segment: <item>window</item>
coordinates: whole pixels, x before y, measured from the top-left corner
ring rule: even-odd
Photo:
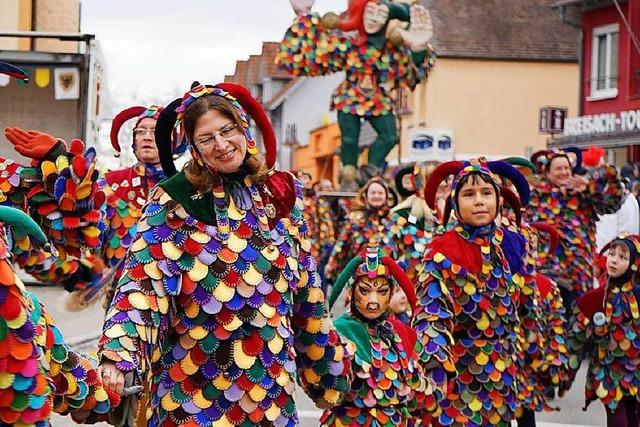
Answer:
[[[618,23],[604,26],[593,28],[592,46],[591,89],[591,95],[589,99],[600,99],[616,97],[618,93],[618,57],[619,27]]]

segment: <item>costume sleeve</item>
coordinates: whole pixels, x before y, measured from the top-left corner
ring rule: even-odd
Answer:
[[[103,388],[95,371],[96,359],[73,351],[64,343],[62,335],[35,295],[27,291],[9,262],[7,247],[2,240],[2,259],[0,263],[0,285],[2,289],[0,301],[0,357],[3,361],[0,375],[5,382],[2,388],[3,399],[0,403],[0,424],[5,425],[39,425],[49,419],[52,410],[64,414],[77,411],[85,419],[98,418],[118,403],[118,396],[109,396]]]
[[[412,325],[418,335],[417,352],[425,372],[429,373],[435,384],[435,390],[432,398],[427,400],[425,407],[432,416],[437,416],[438,410],[437,406],[444,396],[448,379],[456,374],[456,370],[451,351],[453,340],[452,300],[443,275],[438,267],[439,263],[445,261],[444,255],[437,253],[433,254],[428,248],[422,265],[418,269],[418,283],[416,287],[418,303],[418,307],[412,321]]]
[[[299,375],[299,381],[305,391],[314,402],[318,403],[323,400],[331,404],[338,404],[350,389],[352,376],[351,361],[354,350],[352,345],[343,343],[333,324],[325,304],[325,296],[321,289],[320,277],[316,269],[316,260],[310,255],[311,244],[306,235],[306,226],[302,214],[302,200],[301,187],[296,180],[296,201],[291,218],[290,230],[296,233],[294,244],[299,253],[297,270],[298,284],[294,297],[292,326],[294,335],[294,345],[296,352],[296,364]]]
[[[101,209],[104,202],[104,194],[98,186],[99,173],[96,169],[96,153],[93,148],[85,149],[82,141],[74,140],[71,145],[68,152],[60,155],[54,160],[45,160],[38,165],[37,175],[39,179],[26,195],[31,215],[39,224],[52,243],[67,254],[80,258],[84,251],[93,251],[99,249],[102,219]]]
[[[322,28],[320,24],[320,17],[316,14],[304,14],[296,18],[286,33],[280,44],[280,48],[275,60],[285,71],[297,76],[319,76],[345,70],[347,52],[352,49],[351,41],[346,37],[342,36],[340,31],[329,31]]]
[[[600,215],[613,213],[619,210],[623,202],[624,190],[624,186],[619,176],[615,166],[607,166],[599,171],[589,183],[587,188],[588,196],[588,201],[595,213]]]
[[[148,205],[138,225],[138,231],[125,262],[124,270],[105,320],[102,336],[99,341],[99,352],[102,360],[108,360],[116,364],[117,368],[124,372],[148,372],[149,363],[160,358],[159,342],[161,332],[168,329],[169,298],[167,289],[176,289],[182,278],[182,270],[165,268],[161,270],[159,264],[169,262],[166,257],[178,253],[182,254],[170,239],[159,241],[156,234],[159,228],[170,229],[167,224],[168,208],[158,201],[152,200]]]
[[[590,319],[584,314],[576,304],[572,315],[568,322],[569,328],[567,332],[567,346],[569,354],[568,365],[568,386],[572,383],[583,359],[591,352],[591,337],[593,334],[593,326]]]
[[[75,421],[85,423],[94,423],[106,419],[106,414],[119,404],[120,397],[105,390],[96,369],[98,364],[97,355],[78,353],[70,349],[64,341],[62,335],[42,306],[40,306],[42,334],[38,339],[43,341],[38,343],[45,348],[44,357],[48,366],[48,372],[53,385],[53,408],[55,412],[63,415],[70,414]],[[34,304],[38,302],[34,298]]]
[[[569,380],[569,362],[568,351],[565,339],[565,327],[564,308],[562,304],[562,300],[558,286],[554,284],[552,291],[547,294],[542,300],[542,312],[546,313],[545,324],[543,331],[545,338],[545,345],[543,349],[543,362],[540,372],[544,384],[556,386]]]

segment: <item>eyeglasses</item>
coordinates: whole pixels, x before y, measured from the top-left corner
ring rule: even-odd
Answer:
[[[135,128],[133,131],[133,133],[134,137],[143,136],[148,134],[153,135],[154,135],[155,131],[155,129],[139,128]]]
[[[223,140],[227,140],[237,134],[238,130],[238,124],[229,124],[220,131],[216,133],[211,134],[208,136],[204,136],[197,141],[193,141],[195,145],[202,148],[207,148],[211,146],[215,143],[217,137],[220,136]]]

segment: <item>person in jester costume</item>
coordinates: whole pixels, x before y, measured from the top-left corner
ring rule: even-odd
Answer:
[[[570,361],[571,379],[563,387],[568,390],[582,361],[585,357],[589,359],[589,366],[585,388],[586,407],[593,401],[599,399],[605,407],[608,427],[640,426],[640,359],[639,355],[640,315],[638,304],[640,297],[640,278],[637,273],[640,266],[640,235],[623,234],[605,246],[602,251],[606,253],[606,272],[607,280],[605,286],[590,291],[578,299],[571,321],[567,339],[571,354]]]
[[[518,331],[517,377],[516,375],[518,404],[516,415],[518,427],[535,427],[535,412],[554,410],[549,404],[547,398],[551,391],[567,378],[568,366],[568,358],[564,338],[564,323],[562,301],[557,289],[550,280],[536,271],[536,261],[542,254],[539,248],[540,233],[550,234],[549,252],[554,253],[559,240],[558,230],[546,223],[536,223],[530,224],[523,219],[519,199],[509,188],[502,186],[500,191],[506,205],[511,205],[512,212],[503,209],[502,224],[525,237],[527,245],[524,279],[519,293],[518,314],[520,323]],[[523,162],[506,159],[510,164],[528,167],[534,167],[525,159],[517,159]]]
[[[348,223],[343,227],[337,238],[324,272],[326,280],[333,282],[348,262],[352,258],[363,250],[370,240],[383,240],[387,234],[385,230],[389,215],[390,209],[395,205],[397,200],[394,192],[381,177],[373,177],[359,190],[358,197],[359,203],[362,208],[350,212]]]
[[[130,120],[135,120],[132,148],[137,161],[132,167],[107,172],[99,182],[100,187],[104,189],[106,196],[105,204],[102,258],[114,277],[107,285],[105,308],[107,308],[112,298],[115,286],[122,272],[125,255],[132,242],[136,232],[136,226],[142,214],[142,207],[146,202],[151,189],[166,177],[160,165],[160,160],[155,140],[155,130],[158,117],[163,108],[153,105],[148,107],[136,106],[125,109],[115,116],[112,122],[110,137],[112,145],[118,156],[121,151],[119,137],[120,130],[124,123]],[[177,157],[186,151],[186,142],[173,138],[179,142],[172,145],[172,154]],[[84,296],[84,301],[78,301],[79,307],[91,300],[92,296]]]
[[[593,287],[594,273],[593,268],[596,251],[595,232],[598,215],[616,212],[620,208],[624,191],[624,187],[614,166],[607,166],[600,168],[591,176],[582,176],[575,173],[582,168],[581,152],[578,148],[570,147],[563,150],[554,149],[540,151],[533,154],[532,162],[537,165],[541,178],[539,183],[533,186],[529,215],[531,222],[545,222],[556,226],[561,237],[559,246],[553,256],[542,259],[543,264],[538,265],[539,270],[559,285],[565,309],[569,312],[576,298]],[[575,164],[572,165],[570,155],[575,156]]]
[[[99,340],[102,378],[109,389],[120,393],[126,374],[135,374],[150,398],[145,420],[149,426],[191,425],[294,426],[299,422],[293,396],[296,379],[318,406],[325,408],[341,402],[351,383],[351,347],[340,340],[327,311],[302,212],[302,185],[290,173],[273,170],[276,155],[275,134],[263,109],[244,86],[227,83],[212,86],[195,83],[190,91],[164,109],[156,124],[156,139],[164,172],[169,176],[152,191],[140,221]],[[177,122],[181,123],[193,159],[178,173],[171,157],[171,136]],[[266,154],[263,161],[248,125],[251,117],[262,133]]]
[[[334,91],[331,102],[331,109],[337,111],[342,140],[340,155],[343,166],[341,181],[342,191],[357,191],[356,177],[358,164],[358,142],[362,119],[369,121],[377,133],[377,138],[369,150],[367,164],[360,172],[360,186],[368,179],[381,173],[387,154],[398,142],[396,120],[392,110],[393,101],[392,89],[403,88],[413,89],[417,83],[425,79],[435,60],[434,50],[429,43],[432,34],[430,14],[422,5],[384,0],[350,0],[348,10],[339,16],[331,12],[322,18],[310,12],[315,0],[290,0],[297,17],[284,36],[276,61],[283,69],[296,76],[319,76],[342,71],[346,73],[345,79]],[[399,20],[410,24],[408,29],[398,27],[388,32],[389,20]]]
[[[367,248],[349,262],[336,281],[329,299],[329,308],[333,306],[345,288],[350,287],[352,295],[348,311],[336,319],[334,323],[339,333],[357,345],[352,368],[355,376],[351,389],[342,403],[325,411],[320,420],[321,426],[412,426],[411,408],[415,409],[419,402],[424,403],[432,389],[421,367],[415,348],[417,337],[416,333],[411,327],[394,317],[389,308],[391,297],[395,287],[399,287],[403,290],[412,309],[416,308],[416,298],[413,284],[394,260],[384,254],[376,242],[370,242]]]
[[[95,149],[85,149],[83,141],[75,140],[68,145],[63,141],[37,131],[27,131],[17,128],[6,128],[4,135],[19,153],[32,160],[31,165],[23,165],[10,159],[0,159],[0,204],[22,210],[31,217],[42,227],[55,249],[55,254],[29,244],[28,239],[16,239],[12,249],[12,261],[39,281],[46,283],[60,283],[69,291],[92,287],[96,284],[82,273],[94,265],[95,258],[91,255],[87,256],[85,252],[94,250],[100,246],[100,211],[94,207],[104,199],[104,195],[94,182],[98,177]],[[26,75],[18,68],[6,63],[0,63],[0,73],[26,80]]]
[[[3,380],[0,390],[0,425],[49,426],[49,420],[53,412],[65,415],[70,413],[76,422],[91,423],[106,419],[107,415],[120,400],[120,395],[106,392],[96,371],[98,362],[96,356],[74,352],[65,342],[62,335],[36,295],[27,290],[13,268],[11,258],[11,249],[17,238],[48,251],[52,251],[43,232],[33,220],[20,210],[0,205],[0,376]]]
[[[398,260],[399,265],[404,269],[411,280],[415,282],[417,266],[423,253],[434,234],[438,225],[438,216],[433,214],[424,201],[424,185],[430,174],[436,167],[438,163],[431,162],[424,164],[417,164],[403,168],[396,174],[395,181],[396,189],[405,199],[390,210],[390,219],[386,224],[386,231],[390,252],[393,258]]]
[[[501,161],[488,162],[482,158],[468,161],[453,161],[441,164],[431,175],[425,190],[425,199],[430,208],[435,208],[435,196],[440,182],[450,175],[454,175],[448,204],[456,214],[457,222],[454,228],[433,239],[425,252],[416,287],[419,304],[412,321],[421,342],[421,360],[437,385],[438,410],[425,417],[425,423],[432,422],[436,425],[479,426],[508,426],[514,415],[517,404],[515,379],[517,372],[515,357],[520,351],[517,338],[520,321],[518,314],[520,291],[524,283],[525,265],[525,240],[522,235],[500,224],[502,205],[498,176],[508,179],[516,189],[522,206],[528,203],[530,195],[527,181],[513,166]]]

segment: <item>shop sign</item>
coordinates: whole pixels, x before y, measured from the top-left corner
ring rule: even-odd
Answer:
[[[564,127],[564,136],[575,136],[594,135],[612,133],[640,132],[640,109],[638,110],[630,110],[613,113],[605,113],[594,115],[589,115],[566,119]]]

